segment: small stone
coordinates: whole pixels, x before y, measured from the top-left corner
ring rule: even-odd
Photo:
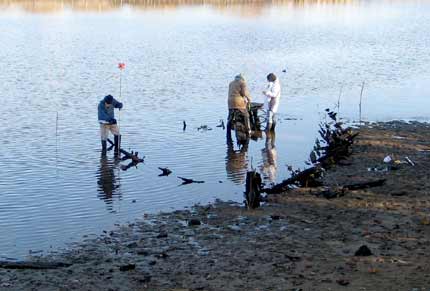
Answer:
[[[190,219],[188,222],[188,226],[196,226],[201,225],[201,221],[198,219]]]
[[[164,232],[162,232],[158,234],[157,237],[158,238],[164,238],[168,237],[168,234]]]
[[[139,255],[148,256],[149,254],[149,252],[144,250],[141,250],[137,251],[138,256]]]
[[[363,245],[355,252],[354,256],[369,256],[373,255],[371,251],[366,245]]]
[[[168,257],[169,256],[165,253],[163,252],[161,253],[156,255],[157,259],[158,258],[164,259]]]
[[[129,264],[121,266],[119,268],[120,271],[125,271],[134,270],[136,266],[135,264]]]
[[[350,284],[351,283],[347,280],[343,279],[338,279],[340,280],[336,280],[337,283],[342,286],[346,286]]]
[[[135,242],[131,242],[133,243],[130,243],[126,246],[129,248],[135,248],[139,245]]]

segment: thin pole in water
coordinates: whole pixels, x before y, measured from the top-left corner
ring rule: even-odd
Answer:
[[[359,123],[361,126],[362,118],[362,98],[365,82],[366,81],[363,81],[361,89],[360,97],[359,108]]]
[[[122,98],[122,72],[121,65],[119,65],[120,69],[120,82],[119,95],[119,99],[121,103],[122,101],[121,102]],[[121,116],[121,112],[119,109],[118,115],[119,113],[118,124],[118,130],[120,133],[120,124]]]
[[[120,62],[118,65],[118,69],[120,70],[120,90],[119,94],[120,102],[122,102],[122,70],[126,69],[125,68],[125,63]],[[121,113],[121,107],[118,114],[118,119],[117,126],[118,124],[119,138],[118,136],[119,142],[118,151],[120,150],[121,146],[121,133],[120,129]]]
[[[340,101],[343,90],[343,86],[344,86],[342,83],[340,90],[338,98],[337,107],[337,112],[339,115],[340,109]]]

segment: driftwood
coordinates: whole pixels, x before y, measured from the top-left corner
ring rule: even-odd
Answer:
[[[220,127],[224,130],[225,129],[225,125],[223,120],[220,120],[220,124],[215,127]]]
[[[248,209],[254,209],[259,207],[260,206],[261,198],[261,188],[262,180],[260,174],[254,170],[252,171],[248,171],[246,175],[246,187],[244,195],[245,193],[246,204]]]
[[[167,176],[171,174],[173,172],[169,169],[167,168],[163,168],[159,167],[157,168],[159,169],[163,172],[157,176]]]
[[[11,261],[0,261],[0,268],[9,269],[54,269],[71,266],[72,264],[61,262],[39,262],[19,261],[15,262]]]
[[[261,191],[268,194],[272,194],[281,193],[290,189],[293,187],[315,187],[322,186],[322,182],[315,178],[319,177],[321,169],[318,165],[313,167],[309,168],[302,171],[294,172],[291,177],[272,187],[273,188],[266,188]]]
[[[386,181],[386,179],[378,179],[378,180],[362,182],[348,185],[343,186],[344,189],[353,190],[365,189],[368,188],[382,186]]]
[[[183,181],[182,185],[194,183],[204,183],[204,181],[198,181],[191,179],[180,177],[178,176],[179,179],[183,180]]]
[[[134,152],[132,151],[131,153],[121,148],[120,147],[120,151],[124,156],[123,160],[129,159],[133,160],[132,161],[135,165],[139,163],[144,162],[144,159],[138,157],[138,152]],[[109,138],[108,141],[111,145],[115,145],[114,144]]]
[[[329,122],[321,123],[319,131],[320,138],[316,140],[314,148],[310,155],[308,164],[312,164],[312,167],[309,168],[302,171],[299,170],[293,171],[291,177],[276,185],[271,188],[262,190],[265,192],[272,194],[283,192],[292,188],[293,187],[319,187],[323,184],[320,178],[323,176],[325,170],[338,163],[347,157],[351,154],[351,146],[358,135],[358,133],[353,133],[350,127],[344,129],[342,122],[338,122],[336,113],[327,109],[326,108],[327,115],[333,121]]]
[[[368,181],[340,186],[327,187],[327,186],[310,187],[290,188],[283,190],[285,191],[289,191],[289,193],[302,194],[308,194],[326,198],[326,199],[330,199],[337,198],[344,196],[349,191],[381,186],[385,183],[386,179],[377,179],[379,180]]]

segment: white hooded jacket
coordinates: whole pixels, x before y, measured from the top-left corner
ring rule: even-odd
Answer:
[[[269,110],[273,112],[273,113],[277,113],[279,105],[279,101],[281,93],[281,89],[278,77],[274,82],[269,82],[266,88],[265,93],[265,106],[266,110]]]

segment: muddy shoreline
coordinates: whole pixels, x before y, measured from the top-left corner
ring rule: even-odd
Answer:
[[[361,128],[351,156],[341,164],[329,170],[323,183],[330,187],[381,178],[387,179],[384,186],[347,192],[344,196],[332,199],[320,198],[307,188],[269,196],[268,201],[263,207],[250,211],[239,204],[219,201],[210,205],[197,205],[191,209],[153,215],[147,215],[131,224],[123,225],[98,237],[88,237],[67,251],[36,259],[51,262],[66,262],[71,266],[41,270],[0,268],[0,290],[296,290],[430,290],[430,125],[423,123],[388,122],[367,125]],[[356,252],[363,244],[370,250],[371,255],[357,257]],[[396,163],[387,164],[382,161],[389,154]],[[409,157],[413,164],[408,163],[404,157]]]

